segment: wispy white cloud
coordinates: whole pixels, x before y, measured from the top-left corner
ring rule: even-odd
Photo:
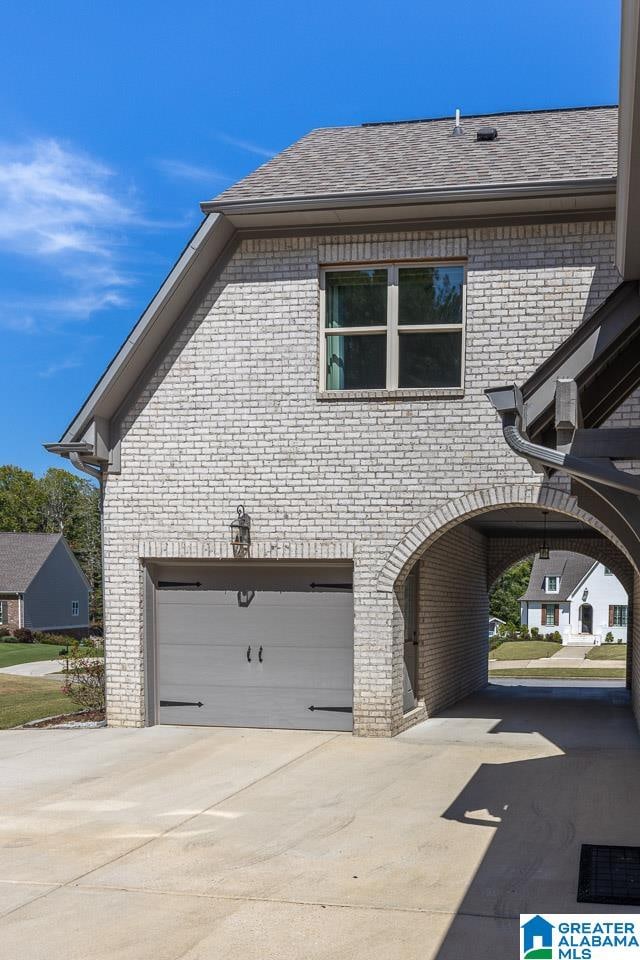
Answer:
[[[48,139],[17,145],[0,142],[0,254],[22,257],[34,261],[57,280],[48,297],[14,294],[9,302],[0,303],[0,327],[32,333],[45,320],[86,319],[98,310],[126,304],[125,290],[136,280],[128,258],[130,253],[123,238],[137,229],[158,227],[145,217],[132,191],[123,187],[114,171],[98,160],[56,140]]]
[[[54,140],[42,140],[23,146],[0,145],[0,246],[9,246],[13,251],[36,256],[54,255],[66,251],[76,251],[84,254],[108,256],[110,247],[105,233],[115,228],[135,223],[140,215],[128,198],[119,196],[113,186],[114,172],[98,161],[64,146]]]
[[[209,183],[218,182],[230,182],[231,178],[220,172],[212,168],[202,166],[179,160],[163,158],[159,158],[154,161],[155,165],[163,174],[172,179],[185,180],[195,182],[205,182]]]
[[[217,137],[220,141],[237,148],[256,155],[267,158],[273,158],[277,151],[269,149],[250,141],[233,137],[223,133],[218,133]]]
[[[69,358],[58,361],[55,361],[39,372],[38,376],[44,379],[48,379],[53,377],[60,373],[73,369],[79,368],[82,364],[81,358]]]

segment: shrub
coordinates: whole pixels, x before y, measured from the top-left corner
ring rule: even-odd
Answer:
[[[489,638],[489,650],[492,651],[499,647],[503,642],[502,638],[497,635]]]
[[[606,634],[605,639],[605,643],[613,643],[614,641],[614,637],[613,633],[610,631]]]
[[[104,660],[85,656],[78,644],[74,643],[69,645],[68,656],[68,671],[65,683],[63,685],[63,692],[82,708],[93,710],[104,710],[105,702],[104,682],[105,674]]]
[[[11,631],[6,627],[0,627],[0,640],[2,640],[7,637],[11,636]]]
[[[16,639],[13,635],[9,634],[4,636],[0,637],[0,642],[7,643],[17,643]]]
[[[623,642],[622,638],[619,638],[617,641],[618,644],[622,644]]]
[[[26,628],[19,628],[14,631],[15,639],[20,643],[34,643],[34,637],[32,631]]]
[[[539,628],[533,626],[530,630],[531,639],[534,640],[539,640],[540,638],[540,632]]]

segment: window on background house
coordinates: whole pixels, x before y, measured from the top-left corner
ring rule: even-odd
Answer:
[[[547,593],[559,593],[559,588],[560,578],[557,576],[547,576],[546,579],[546,589],[545,587]]]
[[[79,616],[79,602],[80,601],[74,600],[71,605],[72,608],[71,612],[73,617],[75,617]]]
[[[8,601],[0,601],[0,625],[6,625],[8,622]]]
[[[464,343],[464,296],[465,274],[462,264],[391,264],[362,268],[326,269],[321,274],[322,342],[321,349],[322,387],[328,391],[442,388],[458,388],[462,387]]]
[[[609,626],[627,626],[628,622],[628,609],[627,605],[609,605]]]
[[[544,626],[559,625],[559,604],[542,604],[541,617],[541,625]]]

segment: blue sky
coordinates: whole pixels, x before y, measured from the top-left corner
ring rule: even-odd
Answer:
[[[32,0],[3,5],[0,24],[0,325],[2,350],[1,463],[14,463],[38,472],[61,462],[43,452],[41,442],[56,440],[161,282],[200,219],[198,202],[213,196],[313,127],[385,120],[483,112],[617,102],[619,7],[617,0],[546,0],[509,4],[502,0],[382,3],[377,0],[326,0],[321,5],[268,0],[244,2],[137,0],[88,3],[84,0]]]

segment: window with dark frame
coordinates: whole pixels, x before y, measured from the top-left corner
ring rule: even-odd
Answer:
[[[628,605],[609,605],[609,626],[615,626],[626,627],[628,624]]]
[[[542,604],[541,613],[541,626],[559,625],[559,604]]]
[[[397,264],[324,269],[321,276],[322,323],[322,389],[329,391],[461,388],[463,379],[465,270],[461,263]]]
[[[79,601],[73,599],[72,604],[72,609],[71,613],[73,617],[79,616]]]
[[[0,600],[0,625],[6,625],[8,622],[8,601],[4,600]]]

